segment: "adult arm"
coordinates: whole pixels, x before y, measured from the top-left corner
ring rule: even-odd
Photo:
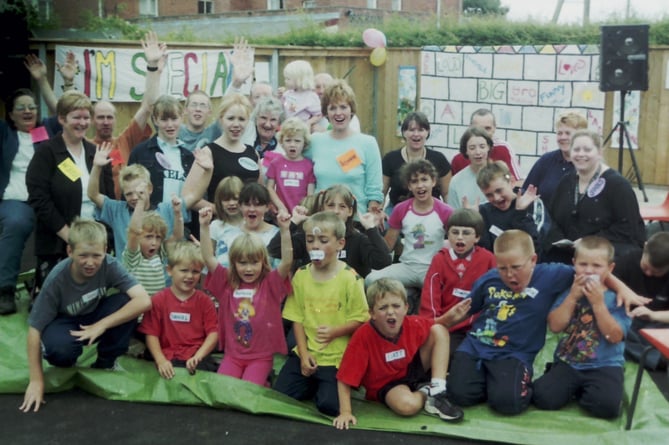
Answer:
[[[153,31],[148,31],[140,42],[147,62],[147,68],[157,68],[154,70],[147,69],[145,80],[145,91],[139,108],[133,117],[140,129],[145,129],[150,116],[152,107],[160,94],[160,78],[165,65],[167,53],[167,47],[165,43],[158,42],[157,34]]]
[[[41,94],[49,110],[50,114],[55,114],[58,99],[51,85],[48,80],[48,71],[46,66],[43,61],[33,54],[29,54],[25,59],[24,64],[39,86]],[[63,79],[63,91],[68,91],[74,87],[74,77],[78,70],[77,62],[73,52],[68,51],[66,55],[66,60],[62,65],[56,62],[56,67]]]
[[[197,204],[203,201],[203,197],[211,180],[213,172],[213,161],[210,149],[207,146],[206,148],[198,149],[193,152],[194,158],[194,162],[187,176],[181,193],[186,209],[191,209]],[[197,207],[205,207],[203,205]]]
[[[383,196],[382,188],[383,180],[380,150],[375,137],[369,136],[370,142],[365,158],[365,187],[364,191],[368,201],[367,210],[377,213],[382,211]]]

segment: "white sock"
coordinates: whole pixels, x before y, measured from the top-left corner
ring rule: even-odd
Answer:
[[[442,392],[446,390],[446,380],[441,378],[432,378],[431,381],[429,389],[429,394],[433,396]]]

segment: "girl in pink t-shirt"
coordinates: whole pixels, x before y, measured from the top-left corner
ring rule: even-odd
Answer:
[[[292,245],[289,229],[290,215],[281,211],[277,217],[282,239],[282,260],[276,269],[272,270],[269,264],[269,257],[263,240],[253,233],[245,233],[234,239],[229,252],[230,269],[221,266],[214,255],[209,229],[212,216],[211,208],[200,209],[199,215],[202,256],[209,270],[204,286],[215,296],[219,303],[219,338],[225,355],[217,372],[240,379],[265,386],[273,365],[273,355],[277,353],[286,354],[287,350],[281,315],[281,304],[290,290],[289,274],[293,260]]]

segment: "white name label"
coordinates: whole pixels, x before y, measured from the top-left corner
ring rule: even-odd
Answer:
[[[457,297],[458,298],[466,298],[469,296],[470,292],[469,290],[459,289],[460,288],[455,288],[453,291],[453,296]]]
[[[491,225],[488,231],[497,237],[499,237],[503,232],[504,231],[495,225]]]
[[[289,187],[299,187],[300,185],[300,181],[296,179],[285,179],[284,182],[284,186]]]
[[[252,299],[254,295],[255,291],[254,289],[236,289],[233,293],[233,298],[242,299]]]
[[[94,290],[83,295],[82,298],[81,298],[84,303],[88,303],[96,299],[99,293],[99,290]]]
[[[171,312],[169,316],[170,320],[176,322],[183,322],[187,323],[190,322],[190,318],[191,316],[189,313]]]
[[[399,350],[386,353],[385,356],[386,362],[390,362],[402,359],[406,357],[406,351],[403,349]]]

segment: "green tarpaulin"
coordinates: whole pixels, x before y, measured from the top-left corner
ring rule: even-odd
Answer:
[[[624,431],[626,415],[612,421],[601,420],[587,416],[575,403],[557,412],[540,411],[533,408],[519,416],[504,416],[494,413],[484,405],[465,409],[465,420],[457,424],[450,424],[428,415],[418,415],[411,418],[403,418],[395,415],[380,404],[363,401],[361,394],[356,394],[353,407],[358,420],[356,428],[428,435],[447,436],[521,444],[566,443],[573,445],[666,443],[669,432],[669,405],[647,374],[643,381],[631,431]],[[45,384],[47,393],[63,391],[77,387],[103,398],[144,403],[166,403],[209,406],[213,408],[229,408],[255,414],[265,414],[330,425],[331,419],[319,413],[311,403],[295,401],[272,390],[213,373],[199,372],[191,376],[184,369],[177,369],[176,377],[169,381],[160,378],[152,363],[125,355],[119,360],[122,370],[112,372],[88,368],[95,358],[95,348],[87,348],[76,367],[68,369],[54,368],[45,364]],[[0,317],[0,393],[23,393],[29,380],[26,356],[27,310],[24,297],[18,314]],[[627,409],[638,365],[630,362],[626,366],[625,397],[623,409]],[[555,342],[550,336],[547,346],[539,355],[535,364],[536,375],[540,375],[546,360],[550,358]],[[277,358],[275,365],[277,372],[282,360]]]

